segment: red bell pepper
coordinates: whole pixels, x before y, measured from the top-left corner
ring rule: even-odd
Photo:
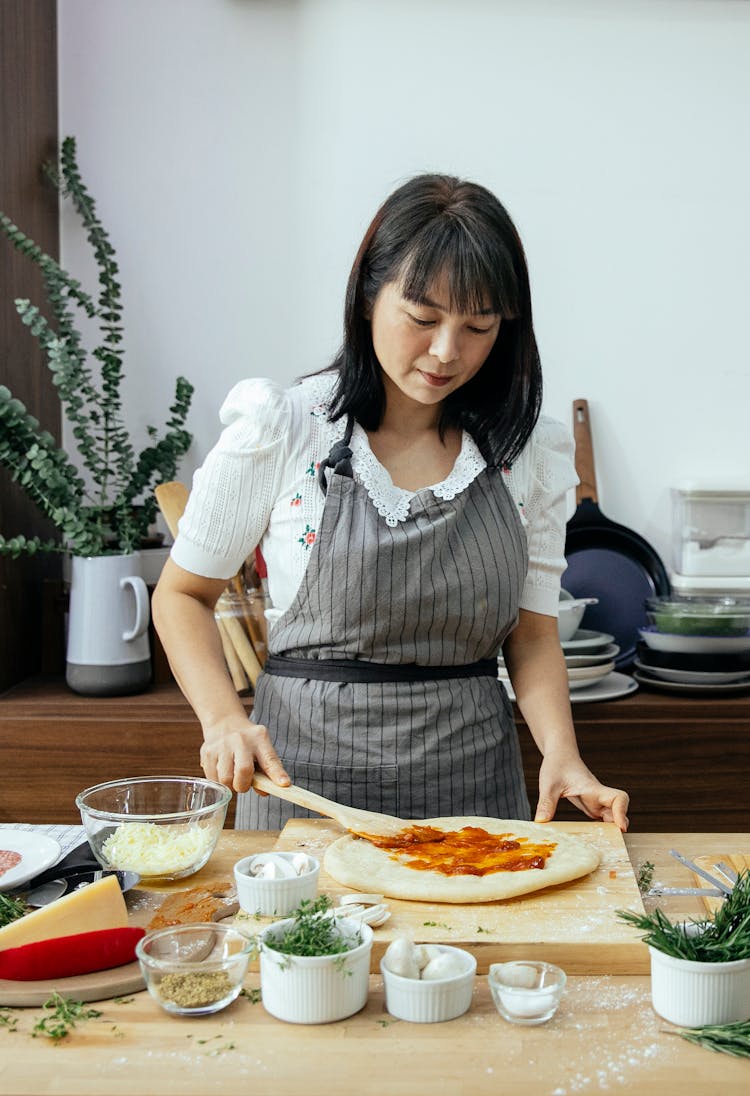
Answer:
[[[0,978],[12,980],[37,980],[75,976],[120,966],[135,961],[135,945],[145,934],[145,929],[137,927],[124,927],[86,932],[40,941],[5,949],[0,951]]]

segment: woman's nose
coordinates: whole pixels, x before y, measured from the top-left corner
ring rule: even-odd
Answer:
[[[430,353],[442,363],[447,364],[456,360],[459,356],[458,333],[453,331],[446,325],[440,325],[434,330],[432,342],[430,348]]]

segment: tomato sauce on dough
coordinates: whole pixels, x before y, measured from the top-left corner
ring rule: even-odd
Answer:
[[[555,842],[533,842],[524,837],[516,837],[511,834],[492,834],[481,828],[468,826],[456,831],[445,831],[431,827],[414,825],[391,837],[362,835],[378,847],[390,852],[391,858],[414,870],[433,871],[446,875],[468,875],[481,876],[501,872],[542,869],[556,846]]]

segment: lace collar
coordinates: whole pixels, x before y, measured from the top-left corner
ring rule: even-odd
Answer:
[[[359,481],[365,488],[373,504],[388,526],[393,527],[409,518],[410,501],[420,492],[406,490],[394,485],[389,473],[372,452],[366,432],[359,424],[355,423],[351,442],[353,470]],[[486,463],[474,441],[465,430],[462,436],[462,447],[448,476],[437,484],[421,489],[431,491],[435,497],[450,501],[467,488],[486,467]]]

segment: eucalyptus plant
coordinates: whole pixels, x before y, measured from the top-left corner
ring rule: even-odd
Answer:
[[[153,425],[147,428],[150,443],[137,456],[124,421],[120,388],[123,376],[122,299],[115,253],[78,170],[75,139],[67,136],[61,145],[59,165],[45,164],[43,170],[61,195],[70,199],[83,224],[98,267],[98,295],[91,295],[1,211],[0,230],[17,250],[36,264],[42,274],[51,320],[29,299],[15,299],[15,306],[22,322],[42,347],[72,433],[81,463],[80,469],[7,387],[0,385],[0,463],[57,528],[60,540],[0,534],[0,555],[16,556],[44,551],[60,551],[90,556],[136,550],[156,515],[155,485],[175,478],[177,466],[193,441],[185,426],[194,387],[183,377],[178,377],[166,427],[161,436]],[[89,353],[76,323],[82,316],[99,331],[98,346]]]

